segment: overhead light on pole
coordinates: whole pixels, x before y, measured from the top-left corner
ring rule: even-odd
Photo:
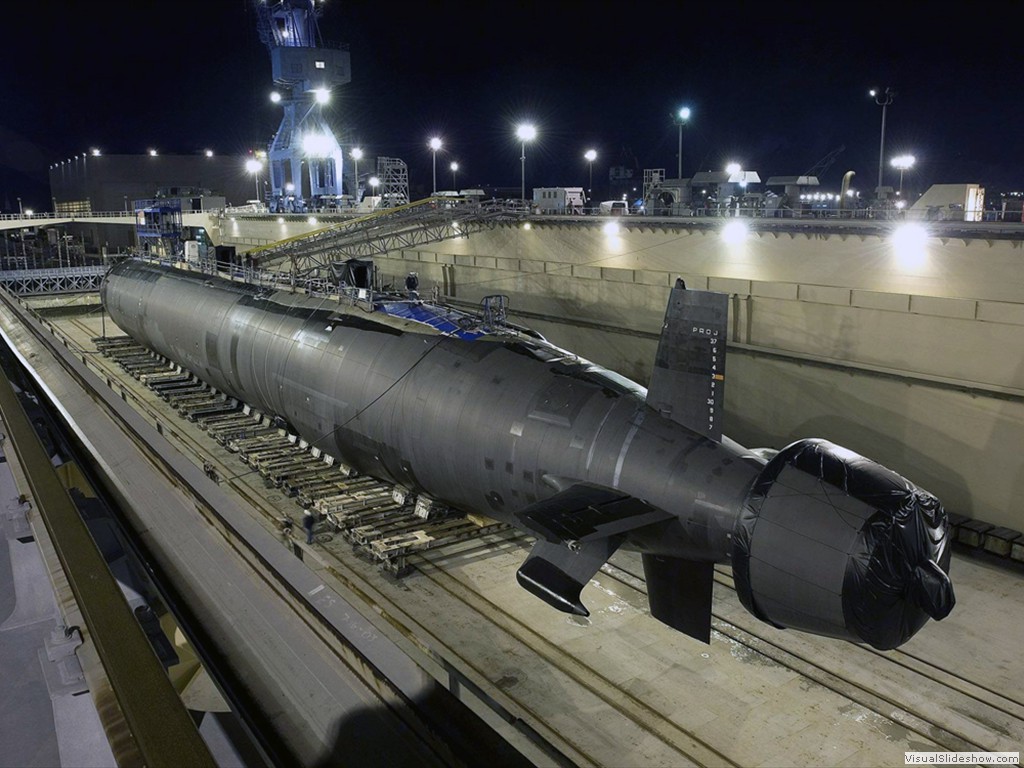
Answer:
[[[690,108],[684,106],[677,111],[674,116],[678,126],[678,142],[677,165],[677,178],[682,180],[682,139],[683,127],[690,119],[692,112]]]
[[[246,170],[254,175],[256,190],[256,200],[260,201],[259,177],[259,173],[262,169],[263,165],[259,160],[253,159],[247,159],[245,166]]]
[[[595,149],[590,149],[585,152],[584,157],[589,162],[589,173],[588,198],[592,191],[593,163],[597,157],[597,153]]]
[[[893,158],[890,163],[900,171],[899,194],[902,197],[903,187],[903,176],[905,171],[913,167],[917,159],[912,155],[902,155]]]
[[[428,145],[432,152],[433,164],[433,194],[436,195],[437,189],[436,166],[436,156],[438,151],[442,148],[443,144],[441,139],[437,137],[433,137],[429,141]]]
[[[526,201],[525,190],[525,145],[527,141],[531,141],[536,138],[537,132],[536,127],[531,124],[524,123],[519,125],[516,130],[517,137],[521,142],[521,198]]]
[[[876,190],[876,196],[880,194],[883,182],[884,152],[886,120],[886,114],[887,106],[892,103],[897,92],[890,87],[886,87],[884,91],[880,92],[874,89],[870,90],[869,94],[882,109],[880,139],[880,148],[878,170],[878,182]]]
[[[354,197],[358,198],[359,183],[358,166],[358,161],[363,157],[363,153],[362,149],[358,147],[354,147],[351,151],[350,154],[353,160],[355,181],[354,190]]]

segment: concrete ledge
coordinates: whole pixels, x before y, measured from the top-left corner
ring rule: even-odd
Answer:
[[[546,261],[544,264],[544,272],[547,274],[569,277],[571,274],[572,265],[562,262]]]
[[[495,258],[496,268],[500,270],[511,271],[519,271],[519,259],[501,258]]]
[[[573,277],[578,277],[584,279],[593,279],[600,280],[602,277],[601,268],[587,265],[573,265],[571,268],[571,273]]]
[[[450,254],[439,253],[435,254],[436,258],[436,262],[442,264],[455,265],[455,260],[454,256]]]
[[[953,318],[972,319],[976,317],[977,304],[976,300],[937,297],[917,296],[911,296],[910,311],[913,313]]]
[[[794,283],[752,281],[751,286],[751,294],[755,296],[768,298],[794,300],[798,299],[798,285]]]
[[[475,266],[481,268],[487,268],[492,269],[496,268],[497,259],[495,257],[483,256],[473,256]]]
[[[911,296],[907,294],[886,293],[853,289],[851,293],[850,305],[857,307],[890,311],[909,312]]]
[[[605,267],[601,269],[601,277],[611,282],[628,283],[634,282],[634,270],[608,267]]]
[[[798,288],[798,296],[801,301],[843,306],[849,306],[851,302],[851,289],[840,287],[807,285],[801,284]]]
[[[977,301],[977,320],[1024,326],[1024,304],[1016,304],[1003,302]]]
[[[634,270],[634,281],[639,284],[665,287],[669,287],[672,283],[672,279],[670,274],[666,272],[645,270]]]
[[[736,294],[747,295],[751,294],[751,281],[731,278],[713,277],[707,278],[707,290],[727,293],[728,294]],[[694,288],[699,287],[694,284]],[[689,281],[686,285],[690,286]]]
[[[455,255],[455,264],[462,266],[475,266],[474,256],[470,255]]]
[[[524,259],[519,259],[519,271],[526,273],[543,273],[545,270],[545,262],[541,261],[536,261]]]

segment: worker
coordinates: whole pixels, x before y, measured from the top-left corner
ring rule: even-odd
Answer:
[[[315,518],[312,512],[309,508],[305,508],[303,516],[303,526],[306,531],[307,537],[307,544],[313,544],[313,535],[315,520]]]
[[[409,272],[406,278],[405,283],[409,298],[414,300],[419,298],[417,293],[419,282],[418,276],[416,272]]]

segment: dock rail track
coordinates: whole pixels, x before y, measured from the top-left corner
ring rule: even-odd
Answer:
[[[123,383],[95,378],[96,354],[57,334],[51,321],[40,322],[13,297],[0,291],[0,312],[8,316],[3,323],[53,355],[56,364],[144,451],[166,483],[194,498],[194,510],[210,523],[203,535],[215,534],[252,569],[231,576],[226,584],[204,586],[218,593],[250,582],[277,595],[279,609],[290,613],[292,624],[278,624],[273,634],[281,636],[280,659],[270,658],[267,665],[295,670],[288,657],[300,653],[311,673],[316,674],[310,653],[286,638],[298,632],[309,644],[314,639],[333,660],[333,674],[349,676],[367,694],[378,701],[374,711],[387,711],[402,725],[382,751],[412,751],[423,765],[469,765],[468,756],[483,748],[503,757],[510,765],[528,764],[523,757],[418,667],[388,638],[379,634],[345,601],[324,591],[323,580],[301,562],[302,549],[286,550],[234,502],[227,499],[223,491],[176,450],[158,447],[167,419],[149,421],[127,403],[129,396]],[[278,681],[253,681],[238,669],[225,669],[230,657],[222,647],[218,657],[206,665],[243,719],[250,718],[249,730],[262,739],[261,748],[277,765],[311,762],[324,758],[323,745],[339,750],[342,744],[331,745],[336,713],[313,711],[282,712],[281,700],[295,701],[295,681],[287,681],[275,701],[265,701],[257,691],[273,690]],[[301,724],[303,715],[318,722],[320,742],[314,742],[307,734],[283,733],[280,719]],[[225,621],[211,633],[238,638],[244,629],[237,617],[221,613]],[[192,621],[202,624],[213,623],[214,606],[200,606]],[[127,503],[125,490],[105,471],[104,482],[112,481],[111,492],[122,505]],[[154,567],[175,570],[166,552],[154,557]],[[165,758],[180,766],[180,752],[169,749]],[[265,648],[270,637],[261,629],[256,641]],[[158,534],[151,527],[144,532],[151,547]],[[257,666],[252,658],[244,658],[244,667]],[[216,646],[217,638],[206,638],[207,647]],[[322,675],[313,679],[324,685],[330,680]],[[407,748],[392,742],[404,740],[413,746]],[[304,685],[313,691],[317,689],[312,679]],[[176,570],[179,577],[190,569]],[[148,556],[155,552],[142,546]]]

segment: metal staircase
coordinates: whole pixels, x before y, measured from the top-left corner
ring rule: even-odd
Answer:
[[[519,221],[529,213],[524,205],[501,201],[483,203],[463,198],[428,198],[407,205],[387,209],[318,230],[310,233],[252,249],[247,253],[261,269],[283,271],[289,267],[295,278],[305,278],[329,275],[331,264],[354,258],[365,258],[426,244],[461,237],[502,223]]]

